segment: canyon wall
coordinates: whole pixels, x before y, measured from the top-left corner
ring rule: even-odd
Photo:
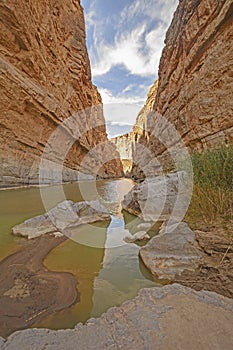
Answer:
[[[232,101],[233,83],[233,4],[232,0],[210,0],[206,1],[182,0],[179,4],[170,27],[167,33],[159,68],[159,86],[154,110],[162,115],[175,125],[186,145],[201,150],[207,147],[211,147],[223,141],[233,141],[233,105]]]
[[[65,167],[64,176],[64,181],[77,180],[77,169],[89,173],[93,173],[93,161],[100,177],[122,176],[122,166],[114,146],[107,142],[107,138],[101,98],[96,88],[92,83],[90,65],[86,45],[84,15],[79,0],[43,0],[39,1],[27,0],[18,1],[14,0],[6,0],[0,3],[0,86],[1,90],[0,99],[1,108],[0,121],[0,178],[1,186],[20,183],[38,183],[38,168],[44,148],[55,129],[70,117],[75,115],[70,124],[65,126],[64,131],[56,135],[58,148],[62,147],[62,142],[68,142],[71,148],[64,160]],[[81,162],[91,149],[99,145],[98,157],[90,160],[80,167]],[[49,182],[54,180],[53,170],[49,170],[45,182]],[[105,154],[106,159],[114,159],[100,167],[105,161],[101,153]],[[57,154],[49,158],[52,162],[59,158]]]
[[[131,177],[135,173],[136,178],[141,168],[137,166],[137,162],[141,163],[141,148],[138,149],[138,142],[143,143],[147,142],[149,134],[147,132],[147,117],[149,112],[152,111],[155,103],[158,86],[158,81],[155,81],[150,90],[148,94],[146,103],[139,113],[134,126],[132,132],[112,138],[111,141],[116,147],[120,155],[123,166],[123,169],[126,176]]]
[[[157,92],[152,94],[152,100],[143,118],[144,126],[137,130],[135,135],[136,143],[134,147],[132,177],[139,178],[148,175],[159,174],[163,168],[171,169],[174,165],[168,151],[175,152],[177,145],[177,136],[180,136],[182,140],[189,149],[196,149],[200,151],[213,147],[225,142],[229,143],[233,141],[233,104],[232,100],[233,84],[233,4],[232,0],[223,0],[219,1],[213,0],[180,0],[179,4],[167,33],[159,68],[159,80]],[[176,128],[177,134],[164,123],[165,119]]]

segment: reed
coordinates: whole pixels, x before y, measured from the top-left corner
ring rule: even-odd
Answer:
[[[221,219],[229,221],[233,219],[233,145],[222,145],[221,147],[211,150],[207,150],[202,153],[195,151],[191,153],[194,175],[194,188],[191,203],[187,214],[187,218],[192,220],[198,220],[202,219],[205,223],[212,223],[217,220]]]

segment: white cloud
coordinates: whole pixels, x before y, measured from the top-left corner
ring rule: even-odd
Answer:
[[[145,100],[140,96],[127,97],[119,96],[113,96],[109,90],[105,89],[99,89],[100,94],[101,94],[104,106],[104,113],[106,121],[116,122],[117,124],[122,123],[125,125],[129,124],[133,125],[140,110],[145,103]]]
[[[121,93],[123,94],[132,90],[133,88],[133,84],[128,85],[125,89],[123,89]]]
[[[93,76],[98,76],[102,75],[106,73],[115,66],[120,64],[124,65],[127,70],[132,74],[139,75],[149,75],[155,73],[152,68],[146,65],[148,58],[140,51],[144,45],[143,37],[146,33],[146,26],[142,25],[129,33],[123,34],[115,38],[115,42],[112,46],[107,44],[103,42],[99,43],[97,50],[97,54],[92,61],[92,70]]]
[[[103,103],[106,104],[115,104],[119,103],[131,105],[130,104],[138,105],[139,107],[145,104],[145,100],[144,97],[140,96],[123,96],[121,95],[113,96],[111,92],[107,89],[99,89],[100,95],[101,93]]]
[[[117,65],[122,65],[132,74],[140,76],[145,76],[156,75],[162,50],[164,46],[165,33],[171,21],[172,15],[177,5],[177,0],[149,0],[136,0],[131,5],[125,7],[121,14],[118,26],[118,30],[112,45],[108,44],[103,38],[103,25],[97,22],[94,26],[94,47],[91,51],[92,73],[94,77],[104,75]],[[140,18],[141,13],[148,18],[142,22],[136,23],[133,29],[126,31],[126,23],[135,18]],[[150,27],[154,28],[149,30]]]
[[[121,122],[117,122],[113,121],[115,122],[111,122],[111,125],[118,126],[133,126],[133,124],[129,123]]]

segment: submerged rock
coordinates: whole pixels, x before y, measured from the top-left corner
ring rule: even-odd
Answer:
[[[110,216],[107,212],[105,207],[97,200],[95,201],[73,203],[72,201],[65,201],[59,204],[54,208],[53,208],[43,215],[38,216],[25,221],[21,224],[17,225],[13,227],[12,231],[14,235],[18,235],[32,239],[48,233],[52,233],[56,236],[61,235],[63,230],[69,228],[75,227],[83,224],[109,220]]]
[[[195,234],[186,223],[182,222],[178,223],[171,222],[170,225],[168,221],[160,231],[159,235],[152,238],[145,246],[140,249],[140,257],[146,266],[156,278],[166,280],[175,280],[175,276],[180,274],[185,270],[195,270],[201,257],[197,242],[195,240]]]
[[[0,348],[2,350],[18,350],[20,343],[20,348],[26,350],[47,348],[51,350],[64,349],[77,349],[81,350],[92,349],[108,350],[113,349],[135,349],[139,350],[152,349],[166,350],[171,349],[185,349],[194,350],[198,349],[213,350],[223,349],[228,350],[232,349],[233,339],[232,327],[233,317],[233,300],[212,292],[198,291],[176,284],[163,287],[159,287],[141,290],[136,298],[125,303],[120,307],[110,309],[98,319],[91,319],[85,325],[79,324],[73,329],[55,331],[46,329],[30,329],[12,334]]]

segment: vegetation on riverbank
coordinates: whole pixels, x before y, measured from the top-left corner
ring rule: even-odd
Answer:
[[[227,223],[233,219],[233,145],[223,145],[213,150],[207,150],[202,153],[195,151],[191,153],[194,175],[194,186],[192,200],[187,215],[187,220],[193,222],[203,220],[204,225],[205,223],[211,224],[214,222],[219,221]]]

